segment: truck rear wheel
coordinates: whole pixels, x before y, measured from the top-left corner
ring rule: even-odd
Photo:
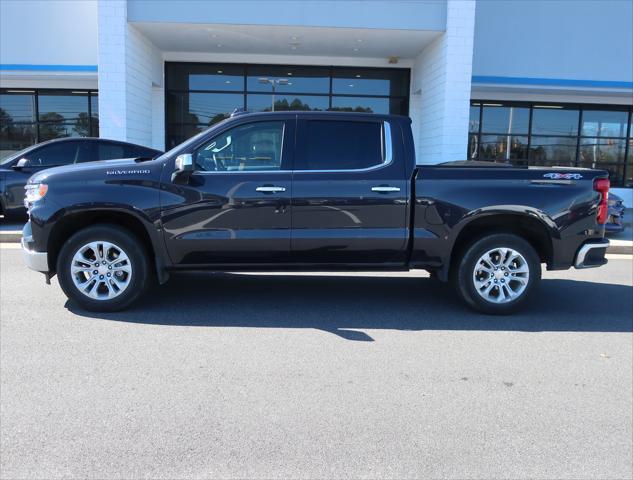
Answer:
[[[71,237],[64,245],[59,254],[57,264],[57,273],[60,285],[67,297],[88,311],[115,311],[124,309],[136,300],[146,289],[149,284],[148,278],[149,272],[147,255],[140,240],[128,231],[111,225],[97,225],[80,231]]]
[[[513,234],[491,234],[476,240],[467,247],[458,261],[453,273],[453,279],[458,292],[467,304],[478,311],[489,314],[510,314],[521,308],[539,283],[541,278],[541,265],[539,256],[531,245],[523,239]]]

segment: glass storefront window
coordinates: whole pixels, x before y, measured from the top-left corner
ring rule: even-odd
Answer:
[[[623,138],[627,136],[628,120],[628,112],[624,111],[585,110],[584,109],[582,119],[582,126],[581,135],[586,136],[609,137],[618,137]]]
[[[628,142],[628,152],[626,162],[626,175],[624,181],[624,187],[633,187],[633,137]],[[633,136],[633,129],[630,131]]]
[[[332,79],[332,94],[391,96],[408,96],[408,75],[404,75],[397,70],[391,70],[355,68],[342,68],[333,70]]]
[[[482,160],[507,161],[525,159],[527,158],[527,145],[528,141],[527,137],[521,136],[493,135],[482,136],[480,151],[480,157]]]
[[[36,143],[55,138],[87,136],[98,136],[98,105],[96,92],[85,90],[46,90],[42,89],[26,90],[2,89],[0,93],[0,157],[5,157],[13,153]]]
[[[529,108],[510,107],[500,106],[491,106],[483,104],[482,130],[488,133],[521,134],[527,134],[529,127]]]
[[[626,144],[625,140],[597,138],[581,138],[579,157],[579,166],[590,168],[599,168],[597,165],[601,163],[624,163],[624,157]]]
[[[329,103],[329,97],[325,96],[313,96],[283,95],[275,94],[275,111],[324,111],[328,109]],[[272,111],[272,94],[249,94],[247,97],[247,106],[249,111]]]
[[[39,121],[61,122],[59,121],[74,122],[82,117],[87,117],[88,113],[88,96],[87,92],[72,93],[62,92],[58,93],[52,93],[40,94],[38,99],[39,111]]]
[[[578,136],[579,109],[564,108],[561,106],[534,106],[533,112],[532,129],[532,134],[545,135],[572,136]]]
[[[386,114],[390,113],[390,99],[386,98],[364,97],[340,97],[334,96],[332,99],[332,105],[331,110],[334,111],[360,112],[369,113]]]
[[[471,160],[477,160],[479,155],[478,150],[479,143],[478,139],[478,135],[471,134],[469,135],[468,152],[468,159]]]
[[[10,125],[0,125],[0,160],[1,160],[9,156],[15,152],[30,146],[36,143],[36,124],[23,124],[15,123]]]
[[[99,119],[99,114],[98,95],[95,93],[91,93],[90,96],[91,118],[91,132],[89,136],[98,137]]]
[[[166,100],[166,146],[171,148],[195,133],[199,126],[211,125],[231,114],[236,108],[251,111],[272,111],[272,85],[262,80],[283,80],[275,83],[275,111],[309,110],[314,111],[350,111],[408,115],[409,69],[359,68],[307,66],[212,64],[166,62],[165,66]],[[194,126],[197,128],[177,128],[179,124]]]
[[[10,124],[14,122],[35,122],[35,92],[28,92],[12,91],[10,90],[5,93],[0,94],[0,121],[4,125]]]
[[[187,91],[191,90],[214,91],[242,91],[244,88],[244,67],[239,65],[227,64],[177,63],[179,64],[170,64],[168,74],[166,77],[168,89],[172,90]]]
[[[242,93],[209,93],[192,92],[188,93],[167,93],[166,113],[170,123],[199,124],[212,125],[226,118],[237,108],[243,108],[244,99]]]
[[[574,166],[608,170],[611,174],[611,183],[613,187],[624,186],[633,187],[633,141],[630,120],[633,116],[631,109],[623,106],[569,105],[551,105],[524,103],[505,104],[501,102],[474,100],[471,104],[467,155],[469,159],[507,161],[516,165],[553,166]],[[513,135],[508,133],[524,132],[524,135]],[[482,122],[477,122],[481,111]]]
[[[470,106],[469,125],[469,133],[479,133],[480,113],[480,104],[474,104]]]
[[[329,94],[329,69],[319,67],[273,66],[248,66],[247,71],[247,90],[250,92],[271,92],[272,88],[269,83],[264,83],[259,79],[278,80],[282,82],[276,82],[275,86],[276,92],[283,93],[316,93]]]
[[[558,137],[544,137],[532,136],[529,154],[530,165],[537,165],[575,166],[576,160],[576,152],[577,142],[576,138]]]

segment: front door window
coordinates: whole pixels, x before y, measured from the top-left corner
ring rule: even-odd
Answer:
[[[217,136],[195,152],[194,159],[197,169],[204,171],[226,171],[233,172],[281,170],[282,149],[285,121],[267,121],[250,123],[237,126]]]

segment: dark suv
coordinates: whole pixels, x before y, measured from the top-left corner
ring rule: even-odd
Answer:
[[[52,167],[84,162],[115,159],[144,157],[153,158],[162,153],[157,150],[134,144],[111,140],[83,137],[85,138],[70,138],[56,139],[37,144],[15,153],[4,159],[0,160],[0,214],[8,215],[24,215],[26,211],[24,204],[24,188],[29,177],[39,171]]]

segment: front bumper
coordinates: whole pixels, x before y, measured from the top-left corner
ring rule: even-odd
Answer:
[[[605,257],[606,251],[610,243],[608,239],[604,238],[600,240],[591,241],[582,245],[579,249],[576,255],[574,265],[578,269],[593,268],[601,266],[608,262]]]
[[[49,271],[48,262],[48,257],[47,252],[39,252],[32,250],[33,238],[31,232],[30,222],[27,222],[23,229],[22,238],[21,242],[22,246],[23,259],[27,267],[36,271],[45,273]]]

